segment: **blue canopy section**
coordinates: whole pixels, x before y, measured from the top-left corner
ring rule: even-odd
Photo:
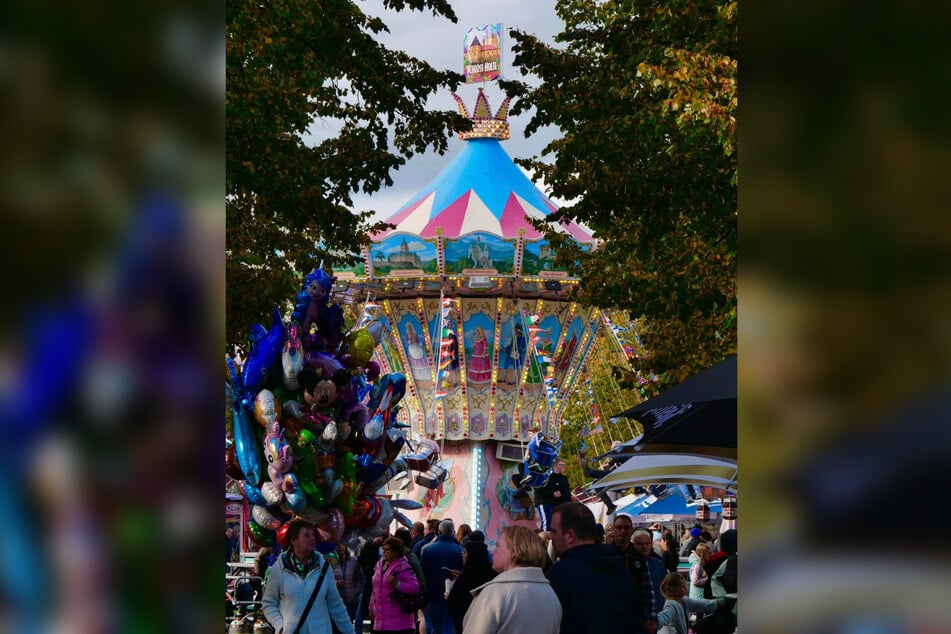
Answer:
[[[623,508],[618,510],[616,514],[625,514],[634,517],[642,514],[659,515],[692,515],[696,513],[697,504],[688,502],[684,491],[678,487],[669,489],[670,493],[664,497],[658,499],[651,495],[644,495]],[[709,502],[709,509],[711,513],[722,513],[722,504],[718,502]]]
[[[496,139],[480,138],[466,141],[465,146],[460,154],[411,200],[399,209],[404,209],[424,198],[435,190],[436,194],[433,205],[433,217],[471,188],[497,218],[501,219],[509,195],[513,192],[545,214],[550,213],[547,199],[518,167]]]
[[[638,498],[626,506],[616,511],[615,516],[621,514],[629,515],[634,517],[642,513],[656,501],[655,497],[648,494]]]

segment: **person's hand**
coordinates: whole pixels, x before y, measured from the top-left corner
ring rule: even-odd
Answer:
[[[453,569],[453,570],[450,571],[452,576],[457,579],[461,574],[461,572],[462,571]]]
[[[658,627],[658,622],[655,620],[650,620],[645,622],[644,629],[647,634],[656,634]]]
[[[560,491],[555,491],[554,493],[554,497],[561,497],[561,495]]]
[[[389,580],[390,584],[394,589],[397,587],[398,581],[396,577],[395,576],[391,576]]]

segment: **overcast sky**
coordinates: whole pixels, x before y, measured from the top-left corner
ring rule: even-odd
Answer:
[[[390,29],[390,34],[381,34],[381,39],[387,47],[400,50],[426,61],[435,68],[463,72],[463,39],[468,28],[503,22],[502,50],[502,77],[509,79],[524,79],[537,84],[535,78],[523,78],[513,67],[509,29],[516,28],[532,34],[546,42],[553,42],[554,36],[562,30],[563,24],[554,12],[555,0],[483,0],[466,2],[454,0],[450,3],[459,20],[455,24],[442,17],[436,18],[429,12],[404,11],[399,13],[383,10],[380,0],[363,0],[358,3],[366,13],[380,16]],[[354,196],[355,208],[361,210],[372,208],[378,210],[380,219],[388,217],[406,203],[457,155],[465,142],[454,136],[450,139],[448,152],[441,156],[434,152],[415,156],[393,174],[394,185],[371,196],[360,193]],[[526,140],[524,132],[529,116],[524,114],[517,117],[509,117],[512,137],[501,145],[512,158],[525,158],[540,154],[543,147],[559,134],[555,127],[543,128]],[[437,93],[427,103],[432,110],[456,110],[456,103],[447,89]],[[504,97],[496,82],[486,82],[484,88],[493,114]],[[471,114],[480,84],[463,84],[458,91]]]

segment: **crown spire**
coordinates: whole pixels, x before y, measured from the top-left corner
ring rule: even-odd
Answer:
[[[492,138],[503,140],[510,138],[510,129],[507,117],[510,97],[505,98],[494,116],[492,116],[487,98],[480,87],[474,110],[471,116],[462,100],[456,93],[451,93],[457,103],[461,115],[473,122],[472,130],[459,133],[459,138],[465,140],[480,138]]]

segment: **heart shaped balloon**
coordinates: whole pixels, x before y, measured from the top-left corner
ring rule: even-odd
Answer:
[[[287,522],[279,527],[276,532],[276,540],[278,544],[281,548],[285,550],[289,548],[290,544],[287,533],[288,531],[290,522]]]

